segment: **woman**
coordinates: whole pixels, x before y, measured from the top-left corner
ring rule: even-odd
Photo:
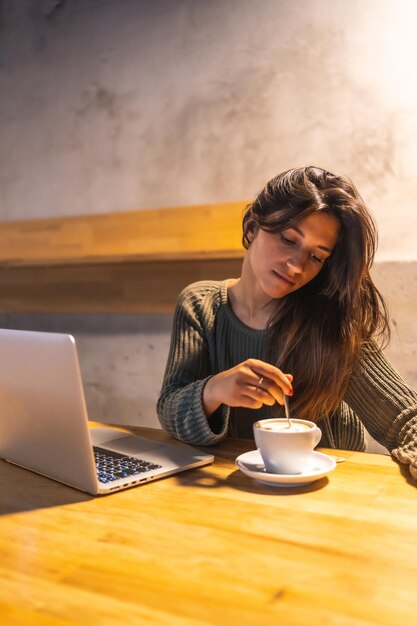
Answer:
[[[283,394],[290,395],[293,414],[318,422],[323,432],[321,446],[357,450],[364,450],[364,427],[399,461],[409,465],[412,475],[417,479],[417,394],[409,388],[385,358],[377,344],[389,337],[388,317],[384,303],[369,274],[375,253],[376,235],[374,223],[363,201],[351,181],[316,167],[290,169],[271,180],[245,212],[243,220],[243,245],[247,249],[240,278],[221,281],[202,281],[186,287],[179,296],[175,313],[171,346],[162,389],[157,408],[161,424],[172,436],[196,445],[214,445],[228,434],[235,437],[253,438],[253,422],[259,419],[283,415]]]

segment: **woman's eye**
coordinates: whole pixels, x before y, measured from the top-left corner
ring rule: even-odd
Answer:
[[[296,243],[295,241],[291,240],[288,238],[282,233],[280,233],[281,238],[284,242],[288,244],[293,245]]]
[[[314,262],[321,264],[322,265],[323,263],[324,265],[325,259],[323,259],[319,258],[312,254],[311,257],[312,258]]]

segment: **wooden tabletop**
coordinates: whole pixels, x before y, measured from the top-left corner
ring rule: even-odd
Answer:
[[[264,487],[242,474],[234,465],[235,456],[254,447],[252,442],[227,440],[213,449],[216,463],[106,497],[94,498],[48,479],[0,461],[0,623],[17,625],[146,624],[189,626],[326,624],[363,626],[369,624],[414,624],[417,611],[417,486],[389,456],[324,450],[331,455],[343,455],[346,459],[327,477],[309,486],[288,489]],[[145,431],[161,438],[158,431]]]

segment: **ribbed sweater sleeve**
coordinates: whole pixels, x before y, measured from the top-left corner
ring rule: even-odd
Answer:
[[[210,369],[207,330],[203,325],[201,312],[204,306],[212,307],[211,299],[204,297],[203,286],[199,289],[193,284],[183,290],[178,299],[174,316],[170,349],[161,392],[157,405],[157,412],[161,425],[170,435],[188,443],[199,445],[212,445],[224,438],[227,432],[229,413],[228,407],[222,405],[210,421],[206,417],[203,407],[202,398],[204,387],[211,375]],[[205,321],[215,321],[215,313],[205,310],[204,315]],[[209,425],[216,422],[216,433]]]
[[[350,380],[344,399],[359,417],[371,435],[379,442],[386,447],[397,461],[410,465],[410,473],[417,479],[417,393],[411,389],[394,369],[387,359],[374,343],[364,354]]]

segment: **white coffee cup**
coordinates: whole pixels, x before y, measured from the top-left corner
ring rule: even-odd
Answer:
[[[254,425],[254,436],[256,445],[261,455],[268,473],[281,474],[300,474],[305,468],[314,449],[320,441],[322,434],[320,428],[314,423],[308,420],[296,419],[291,420],[293,427],[289,429],[287,419],[273,418],[257,421]]]

